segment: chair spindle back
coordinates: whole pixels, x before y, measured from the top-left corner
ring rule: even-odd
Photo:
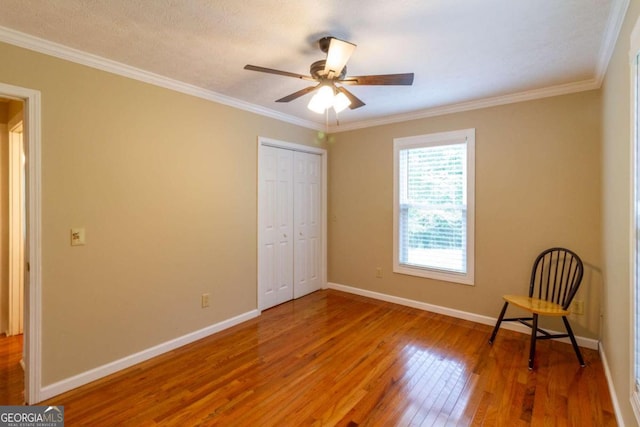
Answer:
[[[529,296],[559,304],[566,310],[570,305],[581,283],[583,276],[583,263],[579,256],[570,250],[556,247],[547,250],[541,253],[535,261],[533,266],[530,283]]]

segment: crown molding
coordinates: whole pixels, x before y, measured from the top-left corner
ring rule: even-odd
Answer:
[[[0,26],[0,42],[6,43],[37,52],[125,77],[193,96],[225,105],[285,122],[319,131],[324,130],[324,126],[314,122],[289,115],[270,109],[240,100],[157,74],[140,69],[115,61],[30,35]]]
[[[334,133],[408,121],[520,102],[596,89],[600,88],[619,35],[630,0],[613,0],[598,58],[594,78],[587,80],[494,97],[437,107],[406,113],[326,127],[322,124],[286,114],[173,79],[124,64],[66,46],[0,26],[0,41],[34,51],[161,87],[285,122],[314,130]]]
[[[600,87],[600,82],[596,79],[592,79],[582,81],[543,88],[500,96],[480,99],[456,104],[441,106],[413,112],[383,117],[376,119],[350,123],[338,126],[333,126],[329,128],[329,132],[334,133],[408,121],[485,108],[556,96],[597,89]]]
[[[603,81],[611,58],[615,49],[615,46],[619,36],[630,1],[631,0],[614,0],[606,23],[604,36],[601,43],[600,50],[596,67],[596,76],[595,78],[598,82],[598,87],[600,87]]]
[[[631,0],[613,0],[610,12],[605,27],[605,32],[601,44],[594,78],[587,80],[500,96],[427,109],[419,111],[345,124],[341,126],[330,126],[327,131],[334,133],[414,120],[467,111],[501,105],[556,96],[590,90],[599,89],[603,81],[620,33],[629,4]]]

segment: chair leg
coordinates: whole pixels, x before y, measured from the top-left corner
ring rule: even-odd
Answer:
[[[496,336],[507,309],[507,307],[509,303],[505,302],[492,333],[492,334],[489,340],[489,343],[492,344]]]
[[[538,314],[533,313],[532,326],[532,331],[530,347],[529,364],[528,366],[529,370],[533,370],[534,364],[535,353],[537,334]]]
[[[575,352],[581,367],[585,367],[585,363],[582,356],[581,352],[578,346],[572,330],[570,326],[569,322],[566,316],[562,316],[563,321],[565,325],[565,327],[567,331]]]

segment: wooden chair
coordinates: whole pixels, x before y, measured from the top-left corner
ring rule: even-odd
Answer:
[[[547,339],[569,337],[581,367],[586,366],[567,317],[570,313],[569,307],[582,281],[583,273],[583,264],[579,256],[570,250],[556,247],[544,251],[536,259],[533,265],[531,276],[528,296],[508,295],[503,296],[505,302],[489,341],[492,345],[502,321],[517,321],[532,328],[529,361],[529,370],[533,369],[535,353],[536,341],[540,339]],[[549,316],[562,317],[567,333],[563,334],[552,334],[538,327],[538,316]],[[531,313],[531,317],[503,318],[510,303]]]

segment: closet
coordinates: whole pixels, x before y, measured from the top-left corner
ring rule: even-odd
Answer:
[[[283,147],[270,145],[263,141],[259,144],[258,185],[258,309],[263,310],[322,288],[324,279],[323,208],[323,176],[323,156],[319,153],[304,151],[306,147],[287,144]]]

